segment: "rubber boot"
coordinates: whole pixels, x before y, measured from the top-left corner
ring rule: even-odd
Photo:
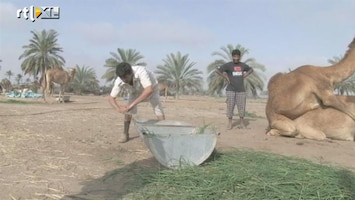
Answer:
[[[124,131],[120,138],[118,142],[120,143],[124,143],[128,141],[129,139],[129,131],[130,121],[125,121],[124,124]]]

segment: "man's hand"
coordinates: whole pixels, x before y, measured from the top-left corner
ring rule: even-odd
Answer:
[[[130,110],[130,109],[132,109],[127,106],[120,106],[116,108],[116,111],[120,113],[124,113]]]
[[[219,75],[221,76],[228,82],[226,83],[230,84],[230,81],[228,77],[225,73],[222,73],[218,68],[214,71]]]
[[[243,77],[244,79],[248,76],[253,72],[253,71],[252,67],[250,70],[245,73],[243,73]]]
[[[116,108],[116,111],[120,113],[123,113],[125,109],[125,106],[118,106],[120,107]]]
[[[119,112],[124,113],[129,111],[134,107],[131,103],[130,105],[124,106],[121,107]]]
[[[230,84],[230,80],[229,80],[228,76],[225,76],[225,78],[228,84]]]

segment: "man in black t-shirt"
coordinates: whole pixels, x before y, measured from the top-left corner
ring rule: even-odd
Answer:
[[[239,128],[245,128],[244,117],[245,113],[246,99],[246,94],[244,84],[244,79],[253,72],[253,69],[246,64],[241,62],[240,63],[241,53],[238,49],[232,50],[232,55],[233,61],[225,64],[221,66],[216,69],[216,73],[218,74],[227,80],[228,84],[226,88],[227,105],[228,129],[232,129],[232,121],[234,110],[235,104],[237,107],[240,119],[240,124]]]

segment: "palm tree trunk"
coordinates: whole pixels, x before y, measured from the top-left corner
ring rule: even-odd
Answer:
[[[175,96],[176,94],[176,99],[179,99],[180,89],[180,84],[179,81],[176,85],[176,93]]]
[[[254,99],[255,99],[259,96],[257,94],[257,90],[254,88],[252,88],[251,91]]]

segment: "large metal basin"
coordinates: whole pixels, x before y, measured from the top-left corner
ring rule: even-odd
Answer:
[[[169,168],[174,168],[186,166],[199,165],[205,161],[211,154],[215,148],[216,145],[217,135],[216,131],[205,127],[199,127],[186,122],[169,120],[159,121],[155,120],[135,119],[134,122],[140,136],[155,158],[163,165]]]

